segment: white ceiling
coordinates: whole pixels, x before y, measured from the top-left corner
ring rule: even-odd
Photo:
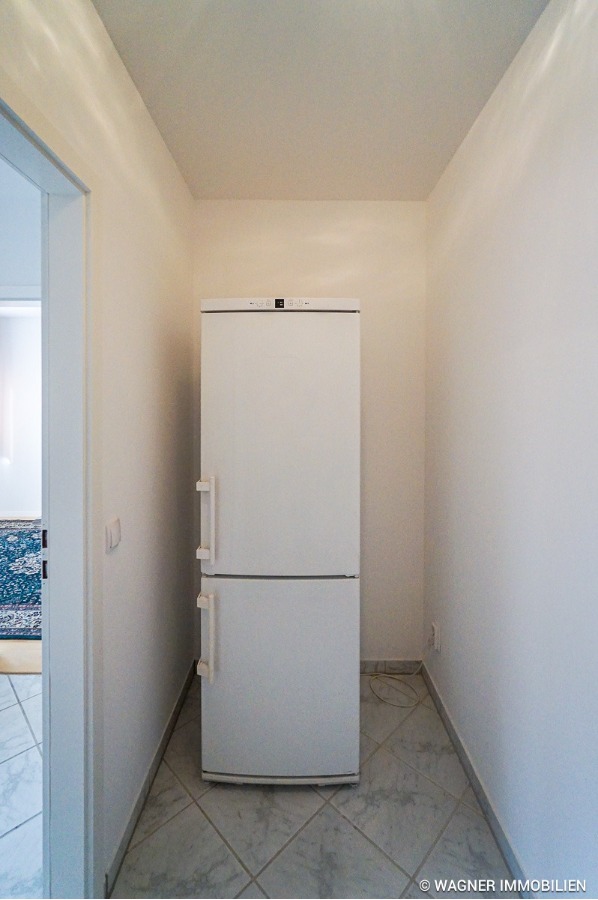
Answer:
[[[196,198],[278,199],[426,199],[548,0],[93,0],[116,47],[189,186]]]

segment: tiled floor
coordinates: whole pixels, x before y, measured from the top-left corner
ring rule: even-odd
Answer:
[[[420,675],[413,679],[420,702],[415,708],[398,708],[375,697],[369,687],[369,676],[362,676],[361,737],[362,774],[359,786],[318,788],[217,785],[203,782],[199,772],[199,685],[194,680],[126,855],[113,892],[114,897],[296,898],[419,897],[446,895],[420,891],[421,879],[458,878],[505,878],[510,876]]]
[[[12,675],[0,674],[0,898],[42,897],[42,783],[41,744],[42,738],[41,715],[41,675]]]

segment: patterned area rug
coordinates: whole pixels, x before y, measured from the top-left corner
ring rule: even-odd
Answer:
[[[41,639],[41,526],[40,521],[0,520],[0,639]]]

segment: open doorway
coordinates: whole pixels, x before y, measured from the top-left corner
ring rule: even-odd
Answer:
[[[93,767],[93,737],[94,683],[92,666],[93,626],[88,599],[88,544],[89,500],[87,465],[87,378],[85,245],[86,197],[84,188],[10,110],[0,104],[0,157],[40,192],[42,228],[41,255],[42,438],[41,527],[44,537],[41,555],[45,576],[42,589],[42,676],[43,780],[43,896],[95,896],[99,886],[93,883],[95,839],[93,789],[97,777]],[[29,845],[39,847],[39,828]],[[1,896],[11,896],[10,892],[0,889]]]
[[[42,192],[0,157],[0,792],[3,799],[0,821],[0,895],[18,896],[25,886],[30,897],[42,896],[43,884],[42,853],[42,776],[41,591],[42,431],[41,300]]]

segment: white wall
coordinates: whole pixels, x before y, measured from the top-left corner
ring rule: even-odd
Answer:
[[[25,315],[14,310],[14,304],[9,313],[0,300],[0,518],[35,518],[41,515],[41,320],[40,309],[27,309]]]
[[[435,620],[441,626],[442,652],[428,658],[432,676],[525,873],[530,877],[587,878],[588,896],[598,893],[598,845],[596,841],[598,716],[596,644],[598,640],[598,489],[596,446],[598,442],[598,252],[598,5],[592,0],[552,1],[435,189],[429,201],[429,260],[426,555],[427,590],[426,625]]]
[[[425,204],[414,202],[347,202],[203,201],[198,204],[196,250],[198,293],[200,297],[253,296],[354,296],[361,300],[362,358],[362,659],[420,659],[423,585],[423,437],[424,395],[424,252]]]
[[[41,296],[41,197],[39,189],[24,178],[0,157],[0,298],[6,297],[13,299],[18,297],[37,298]]]
[[[90,439],[93,603],[104,630],[92,637],[96,672],[103,666],[103,720],[94,722],[97,733],[104,732],[103,779],[98,792],[99,821],[104,820],[104,849],[99,864],[108,869],[191,662],[192,582],[193,560],[191,527],[193,475],[191,460],[192,298],[192,199],[89,0],[74,2],[6,0],[0,7],[0,96],[89,188],[89,245]],[[104,550],[104,523],[116,515],[122,519],[122,544],[108,556]]]
[[[19,303],[3,302],[3,298],[35,298],[41,296],[41,192],[0,157],[0,443],[11,443],[10,458],[5,457],[0,445],[0,518],[39,517],[41,513],[41,337],[39,312],[29,309],[22,315],[17,315]]]

